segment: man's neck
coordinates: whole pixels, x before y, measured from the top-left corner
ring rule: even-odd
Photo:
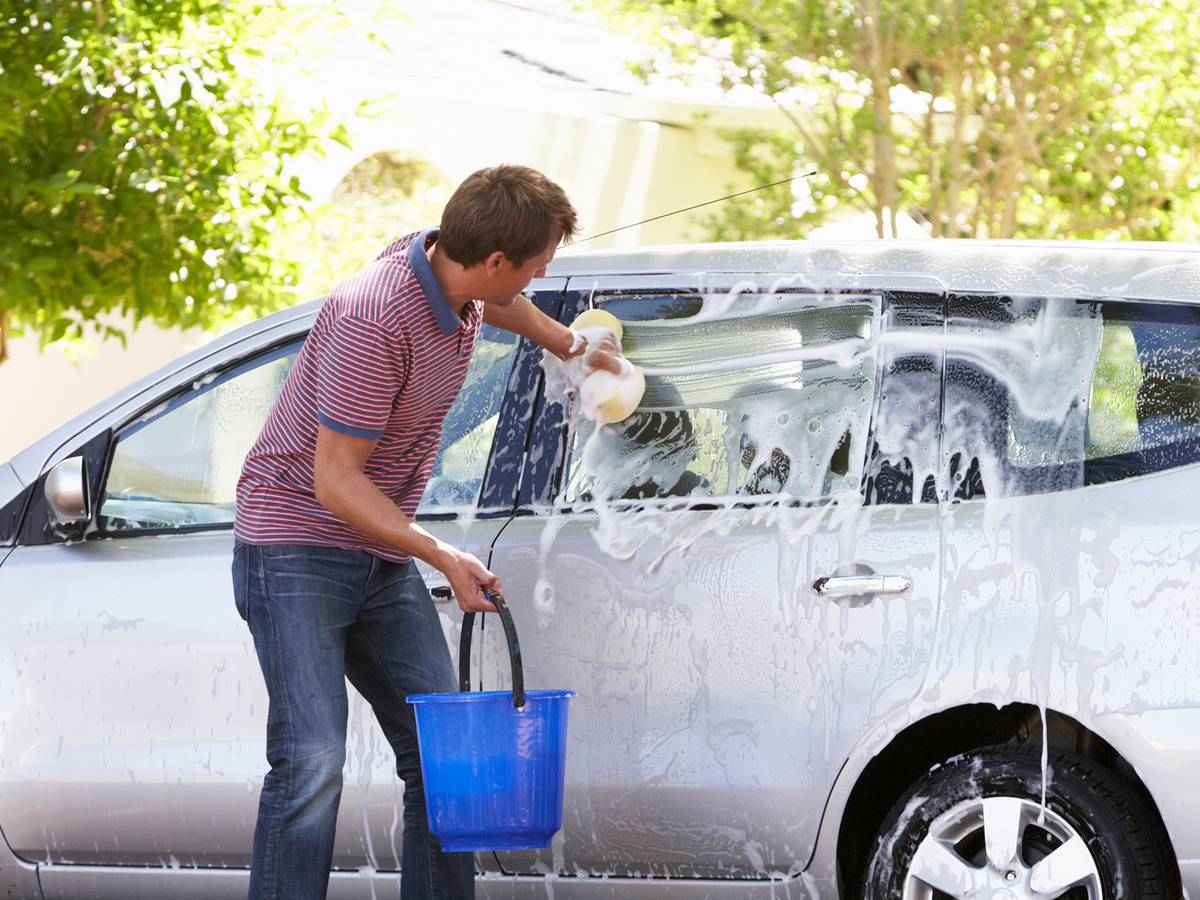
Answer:
[[[476,293],[473,289],[473,280],[463,267],[448,258],[435,243],[432,248],[426,247],[425,251],[435,278],[441,287],[450,307],[456,315],[460,315],[467,302],[475,298]]]

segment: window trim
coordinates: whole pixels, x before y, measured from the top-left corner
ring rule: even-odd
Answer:
[[[542,348],[530,339],[518,335],[516,353],[505,385],[495,430],[485,465],[483,479],[473,510],[466,514],[475,520],[507,519],[515,515],[535,424],[539,416],[543,393]],[[567,279],[550,277],[535,281],[526,292],[535,307],[557,321],[566,295]],[[421,522],[456,521],[464,512],[418,510],[414,520]]]
[[[535,417],[532,413],[541,396],[540,347],[517,335],[517,346],[501,400],[497,425],[485,464],[483,481],[474,505],[451,510],[417,510],[413,518],[418,522],[447,522],[467,518],[475,520],[511,517],[514,513],[521,474],[520,465],[528,449]],[[194,376],[173,384],[166,390],[143,402],[112,425],[113,443],[104,457],[96,490],[98,501],[106,490],[114,450],[125,429],[162,405],[160,415],[183,404],[170,405],[185,395],[190,395],[198,378]],[[284,355],[290,347],[302,348],[313,325],[309,320],[301,330],[291,330],[262,345],[256,346],[197,376],[202,379],[215,372],[208,389],[226,374],[249,363],[266,364],[271,354]],[[97,501],[92,522],[84,539],[116,539],[197,533],[232,532],[233,522],[110,531],[98,529],[100,505]],[[536,379],[530,405],[531,413],[523,424],[524,442],[521,447],[503,448],[497,440],[504,419],[520,415],[511,389],[516,378],[529,378],[531,371]],[[543,279],[533,292],[533,303],[552,317],[557,317],[565,295],[566,279]],[[496,464],[498,452],[513,453],[517,470],[506,489]],[[507,505],[480,506],[489,493],[498,494],[507,491]]]

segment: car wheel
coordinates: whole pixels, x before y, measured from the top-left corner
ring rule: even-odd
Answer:
[[[1004,900],[1105,900],[1166,898],[1169,894],[1169,874],[1175,864],[1166,837],[1143,801],[1113,773],[1078,753],[1051,750],[1046,771],[1045,809],[1042,805],[1041,747],[996,746],[967,752],[933,768],[898,801],[882,824],[863,881],[863,900],[943,900],[949,898]]]

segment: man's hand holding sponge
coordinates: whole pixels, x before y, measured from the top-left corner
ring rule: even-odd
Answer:
[[[578,392],[583,412],[589,418],[601,424],[623,421],[638,407],[645,390],[645,380],[641,371],[621,355],[622,325],[616,317],[604,310],[590,309],[580,314],[570,326],[576,338],[562,367]]]

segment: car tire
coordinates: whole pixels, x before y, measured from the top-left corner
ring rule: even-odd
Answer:
[[[895,804],[881,826],[862,883],[862,900],[941,900],[948,897],[1061,898],[1068,900],[1152,900],[1177,896],[1175,859],[1159,821],[1142,799],[1115,774],[1087,757],[1061,750],[1050,750],[1046,772],[1045,808],[1042,812],[1041,746],[1018,747],[1005,745],[972,750],[933,767]]]

